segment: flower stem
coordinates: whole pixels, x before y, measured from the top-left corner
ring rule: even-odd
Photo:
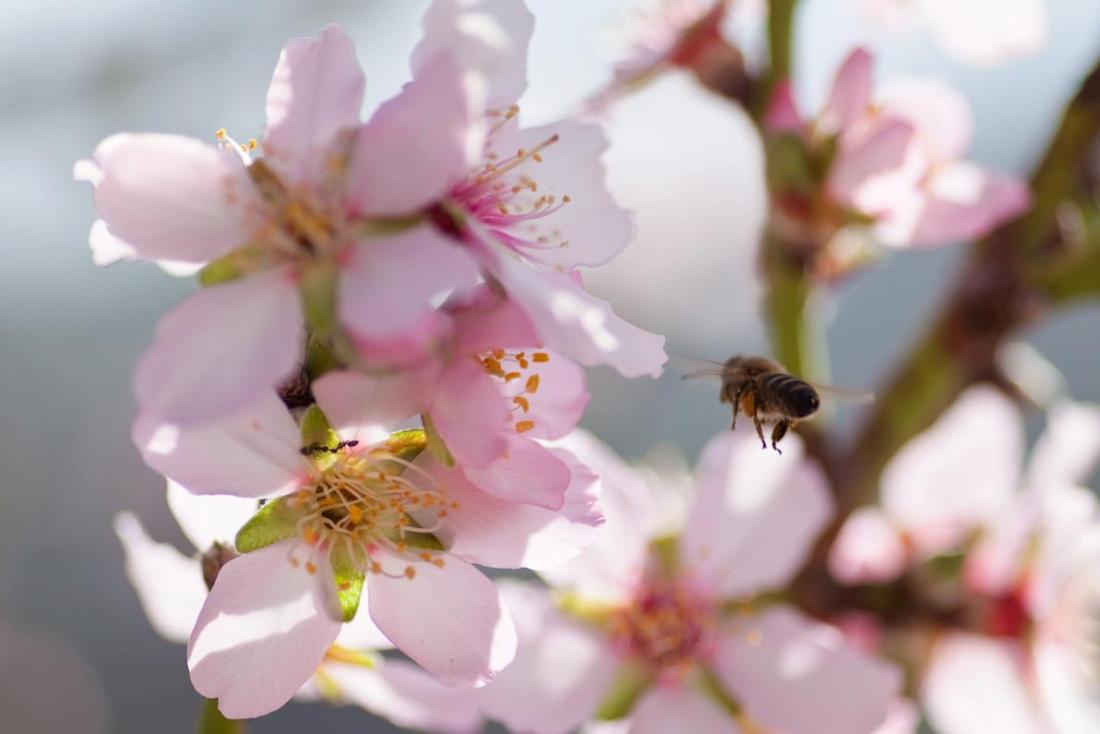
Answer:
[[[834,459],[842,478],[841,509],[846,510],[875,501],[880,474],[892,456],[915,435],[931,425],[966,387],[978,381],[997,377],[996,356],[1005,338],[1062,302],[1087,296],[1100,296],[1100,229],[1094,226],[1079,238],[1067,238],[1061,219],[1087,182],[1088,153],[1100,133],[1100,66],[1099,62],[1069,105],[1043,159],[1030,180],[1035,204],[1025,216],[1000,228],[974,245],[967,263],[932,324],[901,362],[852,444]],[[1095,203],[1081,205],[1092,212],[1078,211],[1082,219],[1095,219]]]
[[[777,83],[791,78],[794,18],[799,0],[770,0],[768,14],[768,33],[770,60],[770,76],[768,91]]]
[[[197,728],[197,734],[243,734],[246,730],[246,722],[242,720],[233,720],[225,718],[218,709],[217,699],[204,699]]]

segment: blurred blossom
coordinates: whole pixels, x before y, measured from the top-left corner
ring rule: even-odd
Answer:
[[[861,0],[867,13],[887,27],[896,30],[906,30],[925,25],[945,51],[961,61],[982,66],[992,66],[1017,56],[1033,54],[1041,49],[1047,41],[1047,17],[1046,0]]]
[[[477,694],[485,713],[517,731],[551,734],[570,731],[592,718],[626,720],[622,729],[633,732],[693,731],[698,733],[764,730],[827,734],[867,732],[882,721],[901,683],[898,670],[846,646],[838,630],[810,620],[786,605],[759,600],[759,594],[782,587],[791,580],[833,511],[824,478],[795,440],[782,456],[762,456],[751,430],[720,435],[705,449],[695,476],[695,496],[678,535],[668,535],[658,499],[664,488],[647,485],[646,476],[632,469],[591,438],[580,434],[564,442],[601,476],[606,525],[592,547],[574,561],[543,572],[553,590],[512,581],[500,585],[516,621],[520,642],[515,661]]]
[[[127,573],[152,626],[164,639],[184,645],[188,641],[213,579],[204,580],[202,561],[217,542],[226,558],[233,558],[232,540],[239,528],[256,512],[256,500],[227,496],[196,496],[171,481],[168,487],[168,503],[186,536],[191,540],[202,557],[184,555],[173,546],[152,540],[132,513],[119,513],[114,528],[125,550]],[[403,660],[385,660],[377,652],[393,646],[364,614],[351,624],[345,625],[311,677],[293,696],[298,701],[322,700],[331,703],[351,703],[402,726],[445,732],[473,732],[481,722],[476,706],[462,690],[446,687],[418,668]]]
[[[1100,458],[1100,407],[1063,402],[1050,409],[1045,433],[1039,438],[1025,469],[1022,419],[1014,405],[993,388],[979,387],[968,390],[940,420],[899,452],[883,474],[882,509],[868,508],[847,520],[829,559],[832,573],[846,583],[876,583],[890,580],[913,566],[931,563],[923,573],[938,576],[934,560],[965,552],[949,603],[960,605],[965,631],[945,631],[935,646],[924,676],[921,698],[937,730],[949,734],[974,734],[991,730],[1011,732],[1091,732],[1100,727],[1100,709],[1096,696],[1100,675],[1100,503],[1090,491],[1079,487]],[[950,575],[936,581],[924,576],[926,583],[952,583]]]
[[[818,115],[807,121],[800,112],[789,83],[776,88],[765,123],[780,145],[793,139],[804,145],[810,160],[796,166],[790,155],[778,157],[773,175],[777,185],[777,225],[781,231],[808,228],[826,233],[845,225],[870,224],[878,240],[896,248],[944,245],[980,236],[1026,209],[1031,199],[1025,182],[1016,176],[987,171],[962,158],[970,143],[972,125],[967,101],[951,87],[929,79],[897,80],[874,92],[872,55],[859,48],[848,56],[836,75],[829,98]],[[815,161],[828,171],[824,185],[826,199],[806,190]]]

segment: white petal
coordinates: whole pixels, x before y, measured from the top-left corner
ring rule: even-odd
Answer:
[[[742,731],[731,715],[725,712],[700,692],[679,684],[659,684],[643,695],[630,715],[631,724],[627,730],[628,734],[668,734],[675,731],[689,731],[693,734],[738,734]]]
[[[1077,485],[1084,483],[1100,458],[1100,405],[1064,401],[1052,407],[1048,414],[1046,429],[1036,444],[1027,471],[1027,486],[1041,492],[1045,487],[1062,484]]]
[[[226,495],[197,495],[170,479],[167,488],[167,499],[169,507],[181,529],[199,552],[204,552],[216,543],[232,546],[238,530],[255,514],[259,507],[255,499]]]

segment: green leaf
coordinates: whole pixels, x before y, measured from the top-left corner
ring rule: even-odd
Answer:
[[[297,536],[297,524],[303,514],[302,510],[293,507],[291,503],[292,497],[280,497],[264,504],[255,515],[246,522],[238,532],[235,541],[237,552],[246,553]]]
[[[629,714],[640,697],[649,687],[653,681],[652,675],[644,669],[637,665],[626,663],[618,670],[611,684],[607,693],[597,709],[596,717],[601,720],[616,720],[624,718]]]
[[[431,419],[429,414],[425,413],[421,415],[428,448],[438,461],[448,467],[453,467],[455,464],[455,460],[442,438],[438,433]]]
[[[423,429],[408,429],[395,432],[387,439],[384,445],[386,451],[391,455],[405,462],[413,462],[428,445],[426,433]],[[397,476],[404,472],[406,467],[398,462],[388,462],[384,460],[379,462],[383,471]]]
[[[343,543],[337,543],[332,549],[330,556],[330,561],[333,573],[336,598],[341,616],[344,622],[351,622],[356,615],[360,604],[365,578],[365,565],[353,550],[349,550],[348,546]]]
[[[209,263],[200,270],[197,277],[201,286],[207,287],[235,280],[268,266],[269,255],[266,249],[261,246],[253,244],[240,247]]]
[[[307,449],[318,451],[335,451],[339,446],[341,441],[339,436],[332,427],[322,410],[315,403],[307,409],[301,420],[300,427],[303,452]]]

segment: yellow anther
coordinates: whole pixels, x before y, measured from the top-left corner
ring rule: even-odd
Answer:
[[[416,569],[411,565],[406,567],[404,573],[405,577],[410,580],[414,579],[416,574]]]
[[[306,571],[311,575],[315,574],[317,570],[317,566],[311,562],[307,562],[305,566]]]
[[[563,203],[567,203],[571,202],[571,197],[567,195],[563,195],[562,197],[562,201]]]
[[[224,128],[220,128],[215,131],[215,137],[219,140],[225,140],[227,137],[227,130]]]
[[[419,558],[424,561],[430,561],[433,556],[429,553],[424,551],[419,554]]]
[[[363,512],[361,508],[357,505],[352,505],[348,510],[348,514],[351,519],[353,523],[357,524],[361,522],[363,518]]]
[[[523,420],[525,421],[520,421],[515,424],[515,429],[517,433],[523,433],[529,431],[535,427],[535,422],[531,420]]]
[[[505,373],[504,378],[507,383],[522,376],[520,372],[510,372],[506,374]]]
[[[370,572],[375,574],[379,574],[382,572],[382,568],[380,564],[376,561],[372,561],[369,568]]]
[[[259,144],[255,138],[250,138],[247,144],[248,150],[255,150]]]
[[[532,356],[532,360],[536,363],[544,363],[550,361],[550,354],[543,352],[535,352]]]
[[[512,398],[512,402],[521,408],[524,413],[529,412],[530,406],[528,399],[522,396],[516,396]]]
[[[525,386],[525,391],[528,393],[533,394],[537,392],[540,382],[540,378],[538,374],[533,374],[528,377]]]
[[[497,348],[499,349],[494,349],[491,353],[494,358],[498,360],[502,360],[506,355],[505,350]]]
[[[443,558],[436,558],[429,561],[438,568],[443,568],[445,564]]]

